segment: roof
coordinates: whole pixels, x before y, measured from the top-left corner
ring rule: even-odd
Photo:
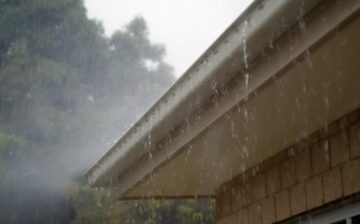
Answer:
[[[310,55],[310,51],[316,44],[358,10],[360,4],[357,0],[341,1],[299,0],[288,1],[284,0],[258,0],[253,3],[184,74],[169,90],[85,175],[91,185],[111,188],[114,198],[212,196],[219,185],[250,166],[255,165],[298,139],[300,135],[307,134],[359,105],[360,93],[356,87],[343,90],[343,96],[329,93],[327,101],[342,106],[329,109],[327,103],[319,103],[324,92],[320,83],[331,80],[333,85],[354,85],[354,77],[339,79],[335,73],[331,73],[316,54],[321,48]],[[310,56],[319,71],[312,77],[304,77],[296,66],[288,66],[305,54]],[[303,90],[298,86],[299,82],[318,93],[314,95],[307,93],[300,94]],[[345,50],[342,57],[350,64],[356,57]],[[287,97],[279,98],[279,93],[278,85],[283,85],[282,90],[286,92]],[[299,101],[308,104],[306,111],[298,107]],[[305,114],[310,118],[306,123],[301,117]],[[308,35],[302,35],[305,25]],[[271,130],[280,125],[282,130]],[[278,124],[289,121],[290,125]],[[275,97],[280,102],[271,102]],[[311,112],[320,115],[311,117]],[[272,103],[277,104],[278,108],[273,108]],[[347,101],[340,100],[346,96]],[[306,64],[306,59],[301,64]]]

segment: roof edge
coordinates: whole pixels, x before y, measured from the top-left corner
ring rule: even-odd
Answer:
[[[241,71],[248,69],[248,64],[262,52],[269,44],[280,36],[306,14],[306,13],[322,0],[296,0],[292,1],[280,0],[256,0],[245,11],[215,42],[156,103],[86,174],[89,183],[93,186],[107,185],[116,182],[117,175],[123,173],[136,161],[145,154],[151,151],[160,140],[170,132],[176,128],[178,124],[182,121],[190,114],[197,110],[198,106],[205,102],[214,91],[211,84],[216,83],[216,89],[219,89]],[[227,73],[219,72],[223,68],[231,63],[235,63],[234,68]],[[194,104],[194,96],[197,96],[199,100]],[[144,145],[145,140],[149,142],[149,145]],[[257,42],[250,46],[250,42]],[[235,55],[243,59],[234,58]],[[185,109],[178,111],[186,105]],[[164,123],[167,128],[163,130]],[[153,137],[148,137],[150,132]]]

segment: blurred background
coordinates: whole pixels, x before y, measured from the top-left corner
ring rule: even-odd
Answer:
[[[109,0],[103,1],[85,0],[1,0],[0,5],[0,223],[188,223],[214,223],[214,206],[212,200],[193,200],[122,202],[108,204],[103,201],[104,195],[101,189],[89,189],[83,177],[84,172],[108,150],[176,80],[247,6],[251,1],[162,1],[133,1]]]

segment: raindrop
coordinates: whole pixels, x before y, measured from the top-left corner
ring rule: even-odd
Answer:
[[[232,138],[237,138],[238,137],[235,131],[235,125],[233,120],[231,120],[231,128]]]
[[[304,34],[306,33],[306,24],[304,20],[305,19],[300,19],[298,24],[301,32]]]
[[[306,93],[307,91],[307,86],[305,85],[303,85],[302,88],[303,93]]]
[[[250,76],[248,72],[246,72],[245,75],[245,87],[248,88],[249,82],[249,78]]]
[[[249,157],[249,152],[247,147],[245,146],[243,146],[243,152],[245,153],[245,157]]]
[[[271,39],[268,46],[270,48],[268,49],[273,49],[274,47],[273,40],[271,37]]]
[[[241,164],[240,166],[240,170],[242,173],[245,172],[246,169],[245,164]]]
[[[330,108],[330,104],[328,96],[325,96],[324,99],[325,105],[327,110],[331,109]]]
[[[241,112],[241,105],[239,103],[237,106],[237,112]]]
[[[244,108],[243,112],[244,110],[244,116],[246,121],[250,120],[249,119],[248,116],[248,112],[247,108]]]
[[[301,109],[301,105],[299,100],[297,96],[295,99],[296,105],[298,109]]]
[[[345,38],[341,40],[340,43],[341,46],[345,46],[347,42],[347,40]]]
[[[103,206],[101,201],[99,200],[101,199],[98,199],[97,204],[98,207],[102,207]]]
[[[216,80],[212,80],[211,83],[211,87],[215,92],[217,89],[216,86],[217,88],[217,84]]]
[[[311,55],[309,50],[306,50],[304,54],[305,54],[305,58],[306,62],[311,70],[313,70],[313,64],[311,59]]]
[[[291,147],[288,151],[288,155],[290,156],[294,156],[295,155],[295,151],[293,147]]]
[[[153,157],[151,150],[149,150],[149,157],[151,161]]]

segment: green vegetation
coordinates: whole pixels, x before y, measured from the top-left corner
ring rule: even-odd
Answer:
[[[82,174],[139,118],[174,81],[171,67],[164,62],[165,47],[150,42],[145,19],[135,18],[122,30],[117,31],[110,37],[105,37],[101,23],[87,19],[85,6],[81,0],[1,0],[0,5],[0,223],[70,223],[70,219],[77,223],[213,223],[212,202],[208,200],[145,201],[136,203],[119,203],[103,205],[102,193],[88,188],[81,178]],[[157,66],[151,68],[145,64],[149,61]]]
[[[215,223],[214,216],[214,201],[207,199],[188,199],[166,200],[149,200],[139,201],[111,202],[106,202],[106,200],[100,200],[104,196],[104,192],[96,191],[95,197],[91,190],[84,186],[79,186],[76,191],[76,201],[74,201],[79,211],[80,211],[76,220],[73,224],[108,224],[117,223],[136,224],[140,223],[149,224],[208,224]]]

